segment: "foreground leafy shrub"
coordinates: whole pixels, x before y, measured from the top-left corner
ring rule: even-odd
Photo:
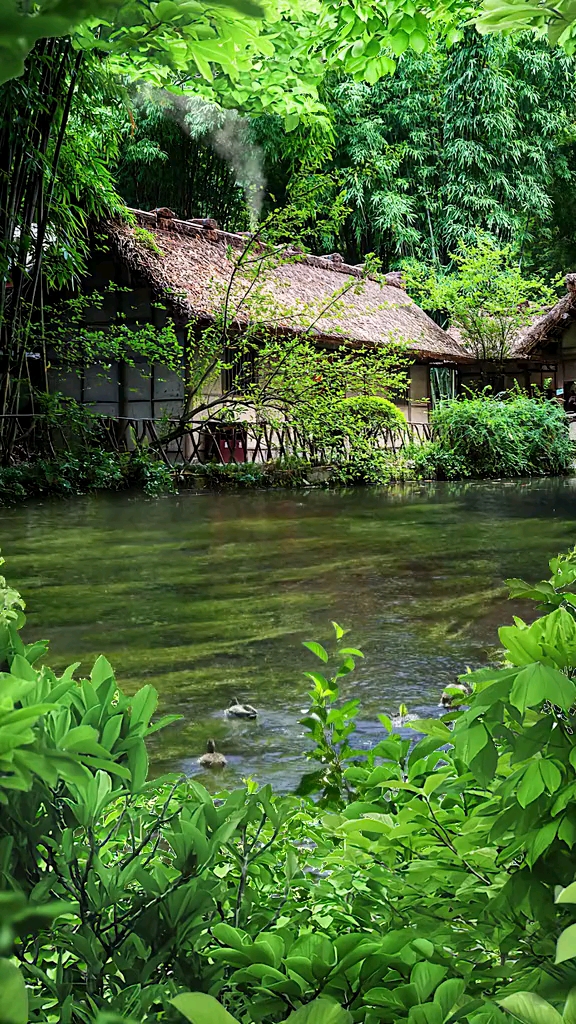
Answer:
[[[569,471],[573,457],[566,417],[561,407],[552,401],[518,395],[502,400],[483,394],[476,397],[468,397],[442,402],[431,414],[433,441],[415,454],[417,468],[422,475],[451,479],[473,477],[479,478],[561,474]]]
[[[145,737],[171,721],[152,722],[157,694],[147,685],[132,696],[122,693],[109,662],[100,656],[87,679],[75,679],[76,665],[58,676],[37,660],[46,654],[46,643],[24,645],[19,634],[24,621],[22,598],[0,578],[0,798],[0,955],[0,1018],[4,1024],[49,1021],[78,1024],[187,1019],[199,1024],[280,1024],[506,1024],[508,1011],[527,1024],[557,1024],[576,979],[576,945],[572,933],[576,830],[576,552],[551,561],[551,579],[534,586],[519,580],[508,581],[513,595],[538,601],[544,614],[529,626],[520,620],[501,629],[502,663],[464,675],[472,690],[469,707],[411,724],[416,742],[394,732],[392,720],[381,714],[382,739],[369,751],[353,746],[359,701],[339,698],[361,654],[335,623],[335,655],[314,641],[305,645],[317,664],[310,672],[311,704],[302,721],[309,738],[311,766],[296,795],[280,796],[254,782],[214,798],[198,782],[175,775],[148,779]]]

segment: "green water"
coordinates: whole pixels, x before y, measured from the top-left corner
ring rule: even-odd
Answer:
[[[0,510],[0,540],[9,579],[22,590],[28,605],[27,639],[51,638],[51,662],[57,669],[81,658],[83,671],[101,651],[114,663],[120,683],[128,692],[148,681],[158,687],[162,710],[181,713],[184,722],[160,734],[151,751],[155,771],[178,768],[192,773],[210,735],[230,760],[226,783],[249,774],[287,786],[302,772],[302,730],[298,722],[308,691],[303,669],[316,667],[314,658],[299,645],[306,639],[329,640],[331,618],[351,629],[350,640],[365,651],[366,659],[344,689],[363,700],[358,742],[367,746],[380,735],[377,712],[394,713],[401,701],[417,714],[436,713],[440,691],[466,666],[484,663],[497,643],[497,626],[530,609],[507,601],[502,582],[508,576],[542,577],[549,557],[576,542],[576,480],[547,480],[521,483],[443,484],[376,490],[194,494],[147,499],[140,496],[104,494]],[[261,710],[257,724],[229,721],[222,713],[233,695],[256,705]]]

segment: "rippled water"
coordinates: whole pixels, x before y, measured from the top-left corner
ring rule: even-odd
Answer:
[[[486,661],[497,642],[497,626],[532,609],[508,602],[502,580],[519,574],[537,580],[545,574],[548,557],[576,543],[576,479],[507,483],[439,484],[376,490],[183,494],[152,499],[122,494],[103,494],[0,510],[0,540],[9,579],[24,593],[28,607],[27,639],[51,638],[51,662],[57,669],[80,659],[86,672],[97,653],[104,652],[115,665],[121,685],[130,692],[146,681],[158,687],[162,710],[181,713],[184,721],[160,734],[152,749],[154,769],[197,770],[196,759],[212,736],[229,759],[230,769],[220,781],[231,782],[249,774],[289,786],[302,772],[302,729],[298,723],[309,686],[302,671],[318,666],[301,644],[304,639],[330,640],[332,618],[351,630],[350,641],[364,649],[367,658],[345,684],[345,695],[362,699],[359,744],[369,745],[381,735],[377,712],[395,713],[401,701],[418,714],[435,712],[440,690],[466,667]],[[222,711],[234,695],[259,707],[257,724],[227,720]]]

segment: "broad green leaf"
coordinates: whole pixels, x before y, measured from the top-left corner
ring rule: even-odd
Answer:
[[[87,725],[82,725],[71,729],[64,737],[60,745],[63,750],[78,752],[82,752],[92,750],[98,743],[98,734],[97,730]]]
[[[102,731],[101,738],[102,745],[110,752],[119,737],[124,717],[120,714],[116,714],[107,720]]]
[[[251,964],[246,968],[244,973],[248,974],[262,982],[268,979],[273,982],[287,982],[287,976],[282,973],[271,965],[261,963]]]
[[[517,796],[518,802],[522,807],[526,807],[543,793],[545,788],[545,783],[540,770],[540,765],[539,761],[534,761],[528,767],[524,773],[517,792]]]
[[[35,682],[38,677],[38,673],[23,655],[16,654],[12,661],[10,669],[10,674],[18,679],[28,682]]]
[[[576,957],[576,924],[573,924],[564,930],[560,935],[557,941],[555,963],[558,964],[570,959]]]
[[[150,719],[156,708],[158,700],[158,695],[156,690],[149,683],[137,691],[131,702],[131,711],[130,722],[131,728],[138,725],[148,726]]]
[[[427,38],[423,33],[416,29],[410,33],[409,40],[410,49],[411,48],[417,53],[422,53],[428,48],[428,42]]]
[[[451,978],[441,983],[436,990],[434,994],[434,1002],[440,1005],[442,1012],[442,1019],[446,1018],[463,995],[467,984],[463,980],[456,978]]]
[[[328,655],[325,649],[322,645],[318,643],[313,641],[303,642],[303,646],[305,647],[314,654],[322,661],[326,664],[328,661]]]
[[[501,1007],[526,1024],[562,1024],[562,1017],[552,1005],[533,992],[517,992],[497,1001]]]
[[[325,998],[319,998],[291,1013],[285,1020],[285,1024],[352,1024],[352,1014],[337,1004]]]
[[[555,903],[576,903],[576,882],[574,882],[562,889],[562,890],[557,897]]]
[[[441,737],[447,742],[452,742],[452,733],[444,723],[437,719],[416,719],[405,723],[408,727],[416,731],[428,735]]]
[[[225,923],[218,923],[212,927],[212,933],[218,941],[234,949],[245,952],[249,947],[243,942],[243,933],[238,929],[231,926]]]
[[[114,670],[106,658],[101,654],[96,660],[90,674],[91,681],[94,687],[97,688],[104,682],[114,678]]]
[[[145,736],[148,736],[174,723],[183,719],[183,716],[178,714],[168,714],[163,717],[148,727],[145,732]]]
[[[516,677],[510,696],[510,703],[523,713],[527,708],[537,706],[546,700],[567,710],[572,706],[576,697],[576,685],[557,669],[537,662],[521,670]]]
[[[456,752],[461,757],[465,764],[469,764],[487,744],[490,738],[489,734],[485,726],[481,722],[475,721],[470,725],[455,731],[453,740]]]
[[[198,992],[187,992],[177,996],[170,1001],[175,1008],[193,1024],[238,1024],[237,1020],[213,997],[207,994]]]
[[[436,772],[428,776],[425,781],[423,789],[425,795],[429,796],[444,783],[446,779],[452,775],[452,772],[448,771],[446,772]]]
[[[556,764],[551,760],[543,757],[540,762],[540,770],[544,780],[547,789],[549,793],[553,793],[560,787],[562,780],[562,776],[560,771]]]
[[[487,743],[482,749],[473,759],[470,763],[470,769],[481,785],[486,786],[492,781],[496,772],[498,764],[498,751],[494,742],[490,735]]]
[[[130,748],[127,756],[129,769],[131,776],[131,790],[134,794],[139,791],[145,783],[148,772],[148,755],[143,741],[139,741],[136,745]]]
[[[434,953],[434,944],[428,939],[422,937],[418,937],[412,941],[412,946],[425,956],[428,960]]]
[[[160,2],[155,5],[154,13],[159,21],[170,21],[181,16],[182,15],[182,11],[178,4],[173,1],[175,0],[160,0]]]
[[[528,845],[529,851],[527,861],[531,868],[538,858],[549,848],[555,837],[560,823],[557,819],[556,821],[550,821],[541,829],[536,832],[532,841]]]
[[[405,30],[401,30],[392,33],[389,39],[389,44],[395,56],[399,57],[405,52],[409,45],[410,38]]]
[[[447,972],[447,968],[425,961],[416,963],[413,968],[410,977],[411,984],[415,985],[421,1002],[427,1001],[429,997],[437,986],[442,982],[445,977]]]
[[[442,1008],[439,1003],[431,1002],[427,1002],[423,1004],[411,1007],[409,1013],[408,1018],[409,1024],[442,1024],[443,1018]]]
[[[0,959],[0,1024],[27,1024],[28,1018],[28,997],[24,979],[20,971],[13,963],[6,959]]]
[[[576,986],[569,991],[563,1011],[563,1024],[576,1024]]]

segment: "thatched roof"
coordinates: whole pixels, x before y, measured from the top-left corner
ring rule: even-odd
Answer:
[[[382,279],[366,277],[362,268],[346,265],[338,254],[321,257],[302,254],[293,249],[288,255],[288,261],[267,258],[262,265],[261,292],[265,297],[270,321],[283,332],[300,333],[314,324],[313,334],[319,340],[336,343],[344,340],[361,345],[402,340],[422,357],[433,360],[470,361],[469,354],[421,310],[401,287],[401,274],[391,272]],[[138,225],[153,233],[159,253],[127,223],[111,222],[106,225],[112,247],[123,263],[165,301],[176,321],[182,324],[194,319],[209,320],[222,305],[223,294],[237,259],[246,247],[246,237],[217,230],[214,220],[182,221],[175,218],[168,209],[151,212],[133,211]],[[254,319],[255,314],[249,300],[242,303],[237,317],[238,321]],[[239,276],[234,299],[245,296],[248,278]]]
[[[528,356],[537,348],[556,338],[566,330],[570,323],[576,321],[576,273],[571,273],[566,275],[565,281],[568,292],[545,314],[539,317],[530,325],[519,333],[512,348],[512,355],[517,357]]]

